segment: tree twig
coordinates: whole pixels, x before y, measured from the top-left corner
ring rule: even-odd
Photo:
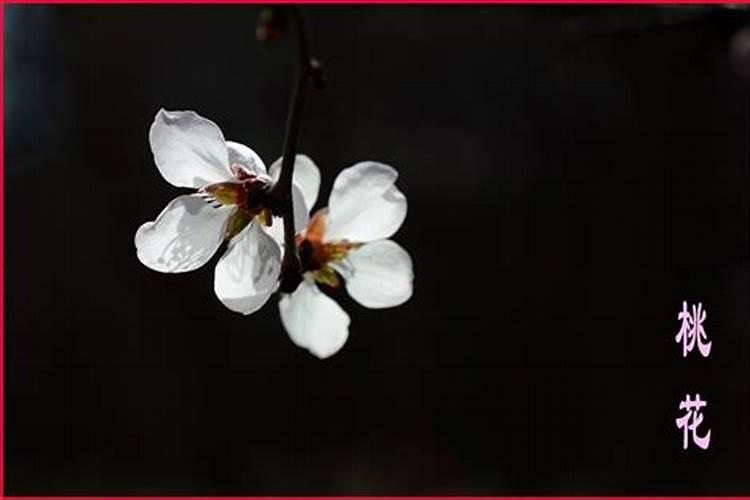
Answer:
[[[287,118],[280,177],[270,194],[279,200],[283,218],[285,251],[282,263],[280,290],[286,293],[292,293],[297,287],[301,281],[301,265],[295,241],[294,212],[292,189],[292,183],[296,154],[297,143],[301,122],[301,112],[304,104],[306,88],[312,77],[316,67],[309,54],[308,41],[303,17],[297,7],[291,7],[290,12],[294,26],[297,42],[297,71]]]

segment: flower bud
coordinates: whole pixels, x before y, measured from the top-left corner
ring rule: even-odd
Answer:
[[[324,72],[322,63],[318,60],[314,58],[310,60],[310,77],[314,86],[318,91],[324,88],[327,80]]]

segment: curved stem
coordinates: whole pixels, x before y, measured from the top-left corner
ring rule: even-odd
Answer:
[[[292,93],[287,119],[280,176],[271,194],[278,196],[281,201],[281,210],[283,215],[285,252],[282,264],[280,290],[286,293],[292,293],[297,287],[301,281],[301,265],[295,241],[294,212],[292,192],[292,181],[293,177],[297,143],[301,121],[301,112],[304,104],[306,87],[310,79],[313,68],[309,53],[307,36],[302,15],[296,7],[292,7],[292,15],[297,41],[297,69],[296,78]]]

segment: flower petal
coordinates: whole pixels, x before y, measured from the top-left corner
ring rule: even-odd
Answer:
[[[214,208],[197,195],[184,195],[173,199],[155,220],[141,225],[135,236],[135,243],[139,260],[148,267],[161,272],[174,273],[190,271],[198,268],[207,262],[222,243],[226,222],[235,208],[226,206]]]
[[[161,109],[157,114],[150,129],[149,138],[156,165],[163,177],[174,186],[198,188],[213,183],[229,180],[232,176],[229,168],[227,147],[222,132],[216,124],[192,111],[176,111],[172,112]]]
[[[263,227],[264,231],[283,249],[284,243],[284,239],[283,218],[274,216],[272,218],[272,225]]]
[[[254,312],[261,308],[276,289],[281,265],[281,256],[278,244],[264,232],[257,220],[250,223],[230,242],[227,250],[217,264],[215,271],[214,288],[217,296],[225,306],[232,310],[246,315]]]
[[[300,189],[303,195],[308,210],[311,210],[314,206],[318,196],[321,180],[320,171],[310,157],[299,153],[295,158],[295,165],[293,177],[293,181]],[[281,168],[282,158],[278,158],[269,169],[269,173],[276,182],[280,174]]]
[[[291,339],[297,346],[308,349],[314,355],[322,359],[331,356],[340,350],[347,340],[350,321],[348,314],[332,299],[326,295],[312,282],[304,280],[292,295],[284,295],[279,303],[279,308],[282,322]]]
[[[311,206],[307,204],[306,199],[300,187],[293,181],[292,188],[292,193],[295,229],[295,235],[305,229],[309,220],[309,210]]]
[[[355,242],[365,242],[388,238],[398,230],[406,216],[407,204],[405,196],[394,184],[398,174],[392,167],[376,162],[362,162],[341,171],[336,179],[329,199],[326,240],[346,239]]]
[[[245,168],[248,172],[263,175],[267,174],[265,165],[261,158],[250,148],[242,144],[231,141],[226,141],[226,145],[228,152],[229,163],[230,167],[235,164],[239,164]]]
[[[351,297],[365,307],[374,308],[382,308],[393,307],[404,303],[412,296],[414,275],[412,261],[407,251],[395,242],[389,239],[368,243],[349,253],[345,260],[331,264],[334,269],[342,275],[346,282],[346,288]]]

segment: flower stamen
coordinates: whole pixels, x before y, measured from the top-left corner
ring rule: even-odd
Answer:
[[[232,214],[227,222],[225,230],[225,238],[230,239],[243,230],[257,215],[259,222],[268,227],[272,226],[272,214],[269,208],[263,204],[263,195],[271,188],[272,182],[270,177],[250,172],[239,164],[232,164],[231,169],[235,180],[211,184],[199,190],[199,192],[205,201],[215,208],[225,205],[235,206],[236,210]]]
[[[340,286],[340,279],[336,271],[330,264],[344,260],[352,249],[359,247],[361,245],[344,240],[325,241],[323,237],[325,233],[325,222],[326,210],[322,209],[314,214],[309,223],[305,233],[297,235],[297,246],[303,273],[309,273],[318,282],[335,288]]]

